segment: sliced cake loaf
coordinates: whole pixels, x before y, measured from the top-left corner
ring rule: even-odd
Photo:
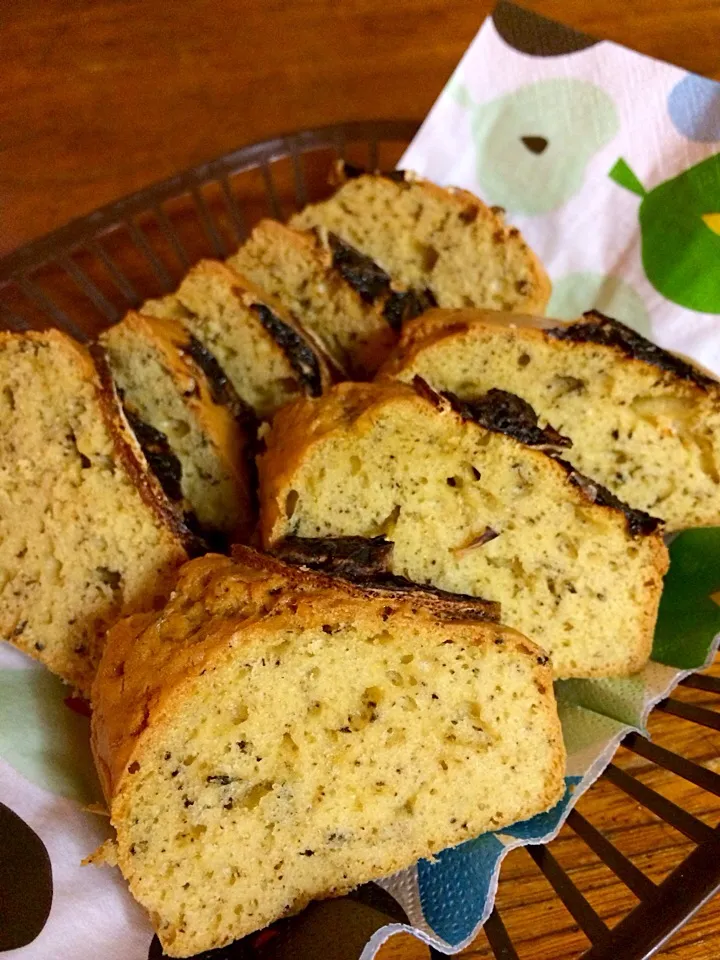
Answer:
[[[273,220],[263,220],[254,229],[249,239],[228,262],[234,268],[274,296],[311,331],[320,339],[340,369],[350,376],[366,378],[372,375],[397,339],[397,335],[383,311],[390,289],[389,277],[375,265],[325,232],[299,231]]]
[[[142,308],[143,314],[178,319],[198,339],[217,360],[240,397],[262,418],[270,417],[279,406],[299,395],[319,396],[330,380],[327,365],[311,339],[275,299],[229,267],[219,262],[206,260],[195,265],[186,276],[175,294],[158,300],[147,301]]]
[[[84,694],[88,693],[107,627],[118,615],[149,608],[166,592],[170,575],[185,558],[189,534],[178,522],[148,466],[118,404],[104,357],[96,351],[96,366],[87,350],[57,331],[21,335],[0,334],[0,408],[3,425],[0,461],[0,636],[42,662]]]
[[[254,466],[252,450],[255,440],[252,414],[238,397],[212,355],[176,320],[154,318],[131,312],[123,320],[106,331],[100,339],[107,352],[114,379],[121,392],[126,410],[132,411],[146,424],[163,434],[181,467],[180,488],[201,527],[243,539],[247,538],[254,524]]]
[[[392,873],[447,847],[549,808],[564,792],[564,750],[546,655],[514,630],[482,620],[438,618],[417,594],[412,600],[381,598],[334,580],[291,568],[246,549],[236,552],[235,561],[210,555],[186,565],[167,609],[159,616],[135,616],[115,627],[93,690],[92,742],[117,841],[103,857],[119,865],[135,897],[148,911],[167,955],[181,957],[222,946],[306,905],[310,900],[342,894],[360,883]]]
[[[506,226],[500,208],[488,208],[474,195],[461,189],[440,187],[409,172],[369,174],[345,166],[341,171],[342,185],[329,200],[308,206],[290,220],[291,225],[300,229],[323,227],[373,260],[401,286],[415,290],[429,290],[440,307],[479,307],[524,312],[543,312],[550,296],[550,282],[537,258],[529,248],[516,228]]]
[[[380,377],[411,381],[418,374],[439,390],[450,390],[464,399],[474,398],[494,386],[520,395],[574,443],[568,457],[578,469],[602,483],[628,503],[662,517],[671,531],[691,526],[720,524],[720,384],[694,365],[659,348],[624,325],[593,311],[571,324],[478,311],[432,311],[407,326],[396,354],[385,366]]]
[[[267,451],[259,458],[261,523],[264,544],[272,547],[289,535],[304,538],[384,535],[394,542],[390,570],[417,582],[500,601],[503,621],[525,633],[550,652],[557,677],[625,675],[642,667],[649,655],[667,553],[653,518],[623,506],[611,494],[544,450],[566,442],[553,429],[540,429],[532,410],[516,397],[495,390],[471,407],[438,396],[420,380],[417,391],[401,383],[337,385],[324,399],[294,402],[279,414],[266,438]]]

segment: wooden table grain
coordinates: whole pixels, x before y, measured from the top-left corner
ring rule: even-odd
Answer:
[[[269,135],[344,120],[384,117],[423,118],[492,5],[484,0],[177,0],[1,0],[2,97],[0,101],[0,256],[78,215],[183,168]],[[586,32],[617,41],[707,75],[719,77],[720,0],[525,0],[525,5]],[[517,850],[504,863],[497,901],[522,960],[567,960],[580,954],[588,943],[525,851]],[[579,810],[656,881],[666,875],[688,851],[690,842],[603,781],[580,801]],[[552,848],[555,855],[604,920],[612,926],[634,903],[633,896],[566,826]],[[616,762],[714,826],[720,817],[720,801],[621,748]],[[657,712],[650,729],[660,743],[720,772],[720,734]],[[679,960],[708,960],[720,956],[720,898],[715,898],[658,955]],[[419,960],[427,950],[408,936],[392,939],[381,951],[382,960]],[[489,958],[493,955],[482,933],[463,957]],[[711,695],[684,688],[678,697],[714,706]]]

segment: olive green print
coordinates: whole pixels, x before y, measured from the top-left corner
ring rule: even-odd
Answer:
[[[454,85],[452,94],[456,102],[472,111],[471,125],[477,158],[476,175],[483,197],[513,213],[544,214],[561,206],[582,187],[588,162],[594,154],[614,137],[618,129],[617,111],[608,94],[592,83],[572,78],[552,78],[527,85],[487,103],[473,104],[465,87]]]
[[[641,230],[643,267],[650,282],[666,299],[694,311],[716,314],[720,313],[720,154],[715,154],[648,192],[625,161],[620,158],[610,172],[610,177],[617,183],[641,197],[639,216]]]
[[[44,669],[0,669],[0,756],[30,781],[54,793],[86,803],[96,802],[102,798],[92,760],[89,744],[89,720],[68,707],[65,701],[70,689]]]
[[[709,639],[720,632],[720,527],[685,530],[670,543],[670,567],[665,579],[660,603],[652,653],[653,661],[682,669],[698,669],[703,666],[708,653]]]
[[[645,685],[642,674],[627,677],[586,679],[569,679],[556,681],[554,685],[557,699],[567,704],[573,704],[615,720],[620,723],[638,726],[644,706]]]
[[[651,327],[648,312],[642,299],[635,289],[619,277],[590,272],[577,272],[553,279],[552,295],[546,312],[549,317],[566,320],[572,320],[581,316],[584,312],[594,309],[626,324],[645,337],[651,338]]]

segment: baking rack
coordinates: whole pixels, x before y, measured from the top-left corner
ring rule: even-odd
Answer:
[[[235,250],[261,216],[284,217],[327,192],[327,173],[338,157],[373,169],[393,167],[418,127],[415,121],[388,120],[335,125],[274,138],[238,149],[218,159],[197,166],[94,211],[0,259],[0,328],[15,331],[58,327],[81,341],[90,339],[147,298],[171,292],[189,267],[203,257],[224,258]],[[597,783],[570,814],[565,828],[611,871],[637,901],[609,927],[554,852],[557,842],[524,848],[590,945],[562,958],[582,960],[647,960],[720,888],[720,832],[703,819],[682,808],[624,767],[612,762]],[[318,934],[324,932],[323,960],[356,960],[371,932],[387,923],[406,920],[396,903],[373,884],[348,897],[313,905],[302,914],[242,942],[229,951],[216,951],[206,957],[308,958],[318,956]],[[608,784],[628,796],[627,812],[643,809],[690,841],[688,854],[661,881],[652,878],[592,823],[593,797]],[[681,778],[713,798],[720,797],[720,774],[635,732],[624,739],[623,748],[648,766]],[[682,689],[703,693],[702,705],[676,695],[659,704],[658,710],[676,722],[720,732],[720,713],[711,708],[720,702],[720,677],[696,675],[683,680]],[[521,928],[503,919],[503,909],[496,907],[484,927],[488,953],[474,954],[508,960],[525,957],[510,932]],[[156,941],[149,956],[160,956]]]

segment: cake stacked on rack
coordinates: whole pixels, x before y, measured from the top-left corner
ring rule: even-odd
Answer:
[[[176,319],[196,338],[217,361],[239,396],[263,419],[270,417],[283,404],[300,395],[318,396],[329,383],[329,374],[325,357],[297,318],[288,313],[274,297],[228,266],[216,261],[203,260],[191,269],[174,294],[158,300],[146,301],[141,312],[157,317]]]
[[[662,530],[720,522],[720,387],[715,379],[608,318],[592,313],[569,325],[543,320],[550,280],[517,229],[467,191],[440,187],[407,172],[366,173],[344,165],[334,195],[297,213],[287,225],[264,219],[227,263],[204,259],[191,268],[174,292],[139,305],[89,347],[56,332],[1,335],[0,400],[5,428],[0,451],[0,623],[4,639],[44,663],[93,702],[93,748],[117,837],[97,858],[118,863],[171,955],[182,956],[220,946],[318,897],[335,895],[461,841],[547,809],[562,794],[563,752],[552,678],[628,676],[648,663],[667,556]]]
[[[407,325],[396,353],[388,359],[378,378],[410,381],[420,375],[438,390],[448,390],[468,401],[494,387],[513,392],[531,404],[539,415],[573,440],[568,456],[576,467],[634,506],[662,516],[669,530],[720,524],[720,384],[696,366],[661,349],[625,325],[592,311],[571,324],[489,311],[436,310]]]
[[[255,509],[254,470],[254,413],[239,397],[214,357],[180,322],[132,312],[100,336],[127,413],[138,427],[141,436],[151,430],[155,432],[154,460],[150,453],[151,463],[169,498],[184,502],[196,529],[221,533],[228,537],[246,539],[252,531]]]
[[[233,560],[210,555],[187,564],[163,614],[139,616],[121,622],[112,633],[93,691],[92,742],[117,839],[99,855],[119,865],[135,897],[150,913],[166,954],[184,957],[224,945],[306,905],[311,899],[340,895],[362,882],[392,873],[445,848],[549,808],[564,792],[564,748],[546,655],[518,633],[487,619],[486,604],[447,600],[442,611],[434,595],[365,589],[292,567],[240,547]]]
[[[118,400],[105,359],[99,350],[89,351],[58,331],[17,335],[0,333],[0,407],[3,425],[0,453],[0,569],[3,575],[0,626],[3,638],[43,663],[78,690],[88,696],[106,630],[119,615],[150,608],[170,590],[173,571],[187,559],[193,537],[175,512],[150,468]]]
[[[659,533],[660,521],[626,506],[558,456],[570,442],[549,427],[540,428],[532,408],[512,395],[496,389],[467,404],[436,393],[418,378],[414,388],[398,383],[340,384],[321,399],[295,402],[278,414],[266,439],[266,451],[259,459],[262,542],[271,549],[290,535],[295,543],[337,537],[383,535],[394,544],[390,572],[449,591],[499,600],[504,621],[537,641],[551,654],[556,677],[625,675],[643,667],[649,658],[667,553]]]

